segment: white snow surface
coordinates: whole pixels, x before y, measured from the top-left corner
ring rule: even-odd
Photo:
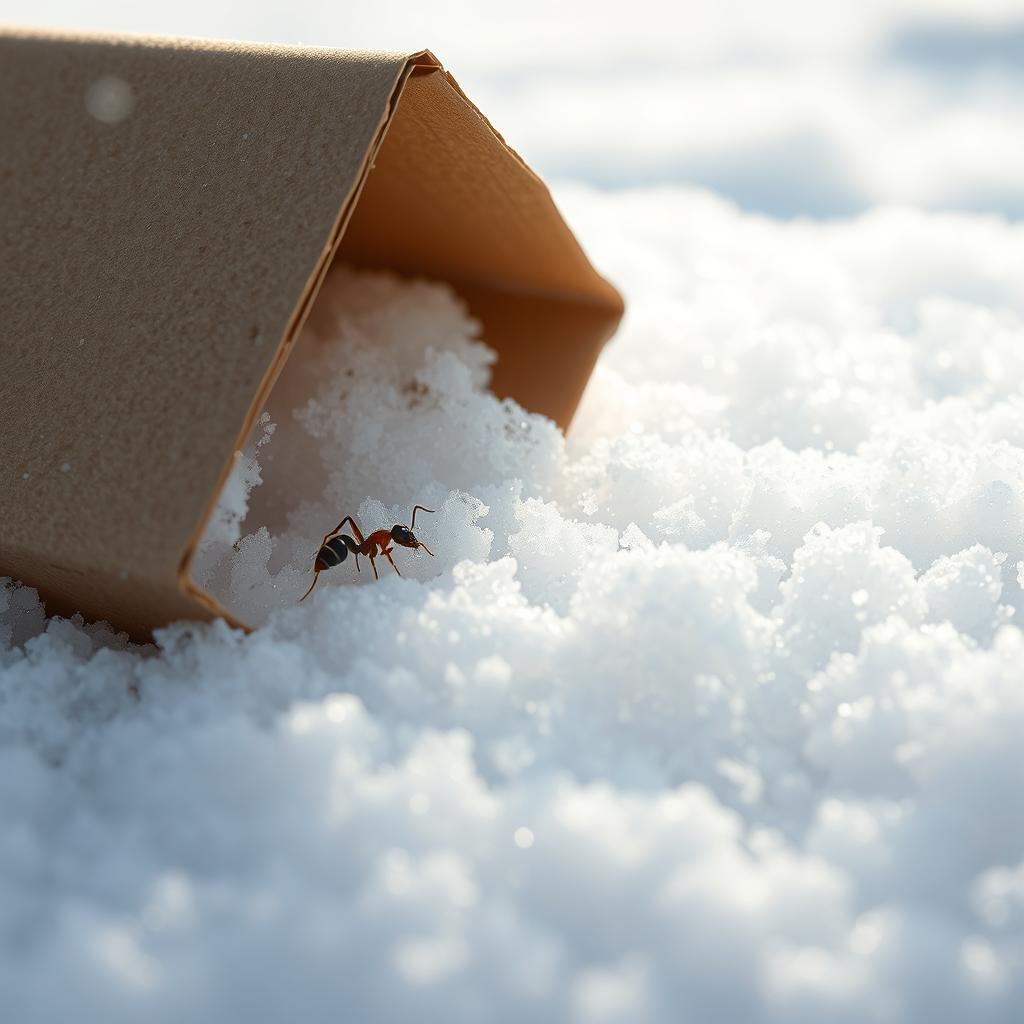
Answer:
[[[781,223],[745,214],[711,195],[678,189],[599,194],[576,188],[558,196],[589,251],[626,294],[630,309],[619,337],[604,354],[570,435],[484,392],[490,358],[454,297],[439,285],[350,276],[336,344],[315,365],[309,399],[239,462],[239,476],[204,558],[206,578],[264,625],[248,636],[223,625],[173,625],[142,649],[102,625],[46,617],[33,590],[11,584],[0,590],[0,1013],[2,1021],[414,1021],[1019,1022],[1024,1012],[1024,228],[996,218],[879,208],[850,221]],[[404,521],[415,501],[438,510],[415,529],[437,557],[396,549],[401,578],[381,559],[379,583],[347,562],[325,574],[308,602],[297,605],[319,537],[349,511],[367,528]],[[306,495],[277,534],[253,530],[251,520],[277,472]],[[286,459],[290,437],[322,460]]]

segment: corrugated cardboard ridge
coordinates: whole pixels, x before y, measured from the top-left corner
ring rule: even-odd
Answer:
[[[188,564],[233,460],[284,363],[335,254],[347,261],[449,279],[468,300],[500,354],[496,388],[567,423],[597,353],[622,314],[619,295],[593,271],[540,183],[426,52],[403,55],[170,40],[11,34],[0,38],[0,294],[4,375],[0,391],[0,570],[41,589],[51,610],[79,610],[142,636],[173,619],[228,614],[188,579]],[[134,105],[127,117],[109,124],[90,114],[86,99],[99,81],[127,84]]]

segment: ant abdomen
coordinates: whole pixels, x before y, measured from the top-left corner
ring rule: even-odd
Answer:
[[[315,567],[318,572],[326,569],[335,567],[345,561],[350,550],[354,553],[358,553],[358,546],[352,538],[346,535],[338,535],[331,538],[322,545],[318,553]]]

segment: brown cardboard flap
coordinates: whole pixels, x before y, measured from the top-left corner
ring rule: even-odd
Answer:
[[[590,266],[540,183],[427,53],[407,55],[167,40],[12,34],[0,37],[0,346],[0,571],[39,588],[52,611],[79,610],[142,636],[174,618],[219,615],[223,610],[188,582],[187,564],[242,440],[262,407],[337,250],[350,262],[446,278],[465,294],[499,352],[498,388],[567,423],[596,355],[621,315],[621,300]],[[118,99],[111,117],[94,101],[106,88]],[[525,348],[513,343],[521,328],[529,333]]]
[[[492,387],[500,396],[511,395],[532,411],[545,413],[567,428],[601,347],[614,331],[622,314],[622,298],[592,267],[557,210],[546,187],[503,141],[447,74],[421,68],[406,83],[380,152],[339,246],[339,258],[356,266],[386,268],[452,282],[484,327],[485,339],[499,353]]]

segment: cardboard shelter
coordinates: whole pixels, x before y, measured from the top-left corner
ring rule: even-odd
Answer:
[[[189,564],[227,475],[291,348],[333,260],[448,281],[482,322],[484,340],[498,352],[493,388],[567,426],[601,347],[621,319],[622,299],[593,269],[539,180],[507,145],[430,53],[395,54],[156,39],[55,35],[16,31],[0,35],[0,572],[38,588],[50,611],[104,619],[140,639],[177,618],[232,617],[189,578]]]

